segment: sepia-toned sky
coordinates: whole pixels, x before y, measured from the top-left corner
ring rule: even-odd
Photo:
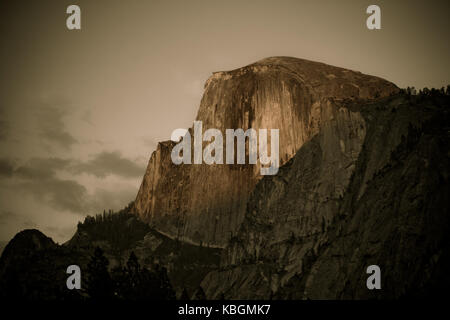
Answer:
[[[0,241],[8,240],[22,229],[37,228],[58,242],[69,240],[75,230],[77,222],[104,209],[120,209],[135,197],[148,160],[158,141],[168,140],[173,129],[191,126],[200,102],[204,83],[213,71],[234,69],[270,56],[291,56],[318,61],[382,77],[402,87],[441,87],[450,83],[449,41],[450,35],[449,18],[450,1],[374,1],[228,0],[182,0],[176,1],[126,0],[36,0],[30,1],[6,0],[0,2]],[[66,27],[66,7],[75,3],[81,7],[81,30],[68,31]],[[366,7],[377,3],[381,9],[381,30],[366,29]]]

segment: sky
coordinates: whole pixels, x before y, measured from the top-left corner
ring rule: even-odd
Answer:
[[[37,228],[60,243],[68,240],[75,231],[77,222],[106,209],[119,210],[135,198],[149,158],[159,141],[168,140],[173,129],[190,127],[196,115],[205,82],[212,72],[238,68],[270,56],[290,56],[328,63],[384,78],[402,87],[441,87],[449,84],[450,1],[355,1],[221,0],[150,1],[138,0],[33,0],[0,1],[0,241],[7,241],[22,229]],[[66,7],[76,3],[81,9],[81,30],[68,30],[66,26]],[[366,7],[376,3],[381,9],[381,30],[368,30],[366,26]]]

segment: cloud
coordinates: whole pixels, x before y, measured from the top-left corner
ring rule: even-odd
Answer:
[[[129,178],[138,177],[142,176],[146,168],[130,160],[123,157],[120,152],[116,151],[114,152],[102,152],[98,154],[92,159],[86,162],[80,163],[72,167],[72,171],[76,173],[84,173],[91,174],[98,177],[103,178],[110,174],[114,174],[120,176]]]
[[[111,209],[113,210],[122,208],[126,205],[136,197],[136,189],[126,189],[122,188],[119,190],[115,190],[113,191],[99,188],[95,192],[91,198],[90,207],[92,212],[100,212]]]
[[[82,161],[71,159],[64,159],[55,157],[47,158],[33,158],[24,164],[15,169],[12,160],[5,158],[0,158],[0,175],[7,176],[14,174],[25,179],[35,179],[39,180],[55,178],[57,171],[66,171],[75,174],[79,174],[84,173],[93,175],[99,178],[104,178],[109,175],[115,175],[127,178],[141,177],[145,171],[145,167],[129,159],[123,157],[120,152],[116,151],[112,152],[105,151],[95,155],[92,159],[86,161]]]
[[[0,119],[0,141],[6,139],[8,135],[9,123],[5,120],[4,119]]]
[[[22,178],[29,179],[38,179],[36,180],[49,179],[55,177],[57,170],[63,170],[70,166],[72,162],[71,160],[53,157],[51,158],[33,158],[29,160],[26,164],[19,167],[15,170],[15,174]]]
[[[55,209],[67,210],[80,213],[87,209],[85,204],[87,192],[86,188],[74,180],[60,179],[57,175],[57,171],[66,169],[72,164],[71,160],[56,158],[33,158],[12,171],[9,175],[14,175],[18,180],[14,185],[19,192],[24,191],[30,194],[37,199],[45,202]],[[5,166],[5,172],[11,168]],[[4,160],[5,164],[9,160]]]
[[[72,225],[72,226],[61,227],[57,226],[44,226],[42,229],[45,234],[49,234],[53,235],[53,240],[62,239],[66,239],[72,237],[76,229],[76,225]]]
[[[22,227],[28,228],[32,228],[36,227],[36,224],[32,221],[22,215],[21,215],[9,210],[1,210],[0,213],[0,226],[4,226],[8,224],[13,224],[18,225]]]
[[[10,177],[13,175],[14,169],[13,163],[10,159],[4,158],[0,158],[0,176],[6,177]]]
[[[6,139],[9,133],[9,123],[6,119],[5,112],[0,105],[0,141]]]
[[[12,211],[7,210],[3,210],[1,211],[0,212],[0,224],[4,224],[9,222],[12,220],[17,219],[18,215],[12,212]]]
[[[4,185],[18,193],[25,192],[41,203],[45,203],[54,209],[68,211],[79,214],[86,214],[96,212],[100,212],[104,209],[117,208],[124,205],[132,199],[136,192],[134,188],[110,191],[105,189],[97,189],[93,194],[88,192],[87,188],[76,180],[75,176],[62,179],[60,174],[68,175],[86,173],[102,179],[109,175],[115,175],[124,178],[131,178],[140,177],[145,169],[132,161],[121,156],[120,152],[101,152],[88,161],[84,162],[70,159],[63,159],[54,157],[48,158],[33,158],[15,167],[13,161],[8,158],[0,158],[0,176],[14,178],[9,182],[3,181]]]
[[[20,189],[27,192],[40,201],[44,201],[53,208],[61,210],[67,210],[76,213],[85,214],[88,209],[86,200],[87,198],[87,190],[84,186],[73,180],[65,180],[54,177],[51,177],[43,180],[30,180],[24,181],[19,184]]]
[[[160,139],[155,138],[143,137],[141,139],[143,143],[144,146],[149,149],[152,150],[156,149],[157,146]]]
[[[63,117],[66,116],[66,111],[60,108],[55,107],[51,106],[41,106],[36,114],[38,122],[38,135],[46,142],[50,144],[55,145],[62,148],[67,150],[74,144],[78,142],[66,129],[63,121]]]

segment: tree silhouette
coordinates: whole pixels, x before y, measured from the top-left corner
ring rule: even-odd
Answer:
[[[179,300],[190,300],[189,297],[188,293],[186,289],[187,288],[184,288],[181,295]]]
[[[193,300],[206,300],[206,296],[204,291],[201,286],[199,286],[196,291],[194,295]]]
[[[175,293],[170,282],[170,280],[168,276],[167,269],[164,267],[158,268],[159,270],[158,278],[159,282],[159,287],[161,291],[161,295],[162,295],[164,300],[173,300],[177,297],[175,297]]]
[[[139,273],[140,269],[140,267],[137,256],[135,255],[134,251],[132,251],[127,262],[127,269],[129,273],[134,274],[134,275]]]
[[[92,299],[99,300],[104,300],[113,298],[114,294],[114,286],[108,271],[108,267],[109,263],[108,259],[104,256],[104,252],[101,248],[97,247],[94,252],[88,265],[87,271],[88,275],[87,282],[87,292]]]
[[[116,268],[113,275],[116,285],[118,297],[125,300],[166,300],[175,299],[175,294],[169,280],[166,269],[156,266],[156,271],[151,271],[144,267],[140,266],[138,259],[134,252],[131,252],[125,268]]]

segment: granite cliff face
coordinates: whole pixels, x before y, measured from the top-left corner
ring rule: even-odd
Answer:
[[[350,111],[344,106],[344,101],[357,100],[368,100],[387,96],[397,93],[398,89],[394,84],[379,78],[320,63],[288,57],[272,57],[233,71],[214,73],[206,82],[205,89],[196,120],[203,121],[203,131],[215,127],[224,134],[226,129],[280,129],[280,166],[290,160],[302,146],[324,129],[324,142],[329,147],[326,161],[334,162],[335,153],[344,166],[337,172],[330,166],[323,175],[334,175],[337,183],[333,196],[342,195],[351,174],[350,168],[360,150],[365,133],[365,122],[359,113]],[[170,155],[174,142],[168,141],[160,143],[150,160],[135,202],[134,210],[139,217],[164,234],[182,240],[222,247],[236,234],[243,220],[249,196],[260,179],[259,165],[173,165]],[[326,206],[326,211],[333,205],[331,200]],[[328,214],[324,219],[332,219]],[[338,128],[332,124],[339,123]]]
[[[249,200],[244,220],[238,233],[224,250],[220,269],[207,275],[201,284],[208,298],[257,299],[352,299],[416,297],[426,297],[444,295],[450,284],[450,252],[448,248],[450,219],[449,193],[449,96],[430,97],[398,95],[367,104],[341,104],[335,117],[323,125],[317,135],[303,145],[293,159],[286,164],[276,176],[264,177],[257,185]],[[366,268],[373,264],[380,266],[382,273],[382,290],[368,290],[366,286]]]

